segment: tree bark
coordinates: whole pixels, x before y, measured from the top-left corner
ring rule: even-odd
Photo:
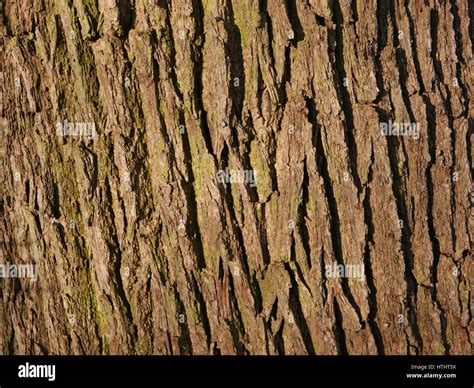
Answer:
[[[468,0],[56,0],[3,0],[0,25],[2,54],[0,237],[2,241],[0,265],[37,265],[38,279],[4,277],[0,279],[0,354],[472,354],[474,341],[473,190],[473,80],[474,4]],[[393,133],[405,125],[405,133]]]

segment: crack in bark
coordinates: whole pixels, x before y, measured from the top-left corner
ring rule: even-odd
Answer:
[[[225,50],[228,58],[230,58],[230,77],[232,84],[235,78],[239,78],[239,87],[230,87],[229,93],[233,104],[233,114],[240,122],[242,118],[242,113],[245,94],[245,77],[243,53],[241,39],[241,35],[238,27],[235,23],[234,12],[231,0],[227,0],[226,4],[227,4],[226,10],[228,11],[227,19],[225,25],[228,32],[228,41],[225,45]]]
[[[128,326],[127,336],[129,336],[129,348],[132,353],[134,351],[137,341],[137,328],[134,321],[131,305],[127,298],[124,287],[120,271],[122,263],[122,254],[119,248],[120,246],[118,239],[116,230],[114,225],[107,225],[111,233],[111,241],[106,241],[107,248],[112,260],[112,271],[110,275],[114,275],[114,281],[113,283],[114,289],[123,307],[123,317],[126,321]],[[111,204],[113,203],[110,185],[108,179],[105,179],[105,195],[108,199],[107,204],[108,219],[113,219],[114,212]]]
[[[187,322],[187,317],[182,324],[178,319],[179,325],[180,336],[178,338],[178,345],[180,349],[180,354],[184,354],[193,355],[193,348],[191,338],[191,336]],[[180,297],[176,284],[173,285],[173,290],[177,307],[177,311],[179,315],[184,314],[182,315],[186,316],[186,309],[184,304]],[[170,343],[170,349],[172,349],[171,339],[169,339]]]
[[[290,292],[289,299],[289,305],[294,317],[297,326],[301,334],[306,350],[309,355],[316,355],[311,335],[308,324],[305,319],[300,300],[299,295],[298,287],[299,287],[289,263],[285,262],[284,266],[290,277],[291,287],[289,291]]]
[[[334,338],[335,336],[337,350],[339,355],[348,355],[346,344],[346,338],[343,326],[343,318],[335,296],[333,299],[333,305],[335,316],[333,328]]]
[[[333,22],[335,26],[334,33],[335,36],[334,57],[332,62],[334,81],[340,102],[341,101],[344,114],[345,134],[345,139],[349,153],[348,157],[351,175],[353,176],[355,185],[359,195],[362,189],[358,168],[357,157],[358,153],[357,146],[353,132],[355,129],[351,98],[346,86],[344,84],[344,80],[347,80],[347,75],[345,70],[344,47],[344,39],[342,27],[344,22],[339,2],[339,0],[334,0],[333,7]],[[329,43],[328,48],[332,47]]]
[[[309,181],[307,169],[306,158],[305,156],[303,164],[303,180],[301,186],[301,191],[302,195],[299,202],[298,211],[297,225],[298,231],[300,235],[303,246],[305,252],[307,265],[310,270],[312,268],[311,259],[311,251],[309,241],[310,241],[308,229],[306,225],[307,210],[306,210],[309,199],[309,195],[308,191]]]
[[[371,191],[370,187],[372,180],[372,168],[374,161],[374,153],[373,144],[371,144],[371,163],[369,167],[367,182],[365,185],[365,196],[363,202],[365,224],[367,225],[366,243],[364,253],[364,263],[365,273],[368,290],[369,308],[369,312],[367,320],[376,344],[377,352],[380,356],[385,354],[383,338],[377,323],[376,318],[378,309],[377,304],[377,292],[374,279],[371,262],[370,248],[374,243],[373,239],[374,229],[372,213],[372,209],[370,203],[370,199]]]
[[[343,253],[341,243],[340,221],[339,217],[338,208],[332,185],[332,180],[329,173],[327,158],[324,151],[323,142],[323,132],[326,137],[324,129],[317,122],[317,117],[318,113],[313,100],[309,98],[306,100],[307,108],[310,113],[308,118],[313,125],[313,144],[317,153],[317,167],[319,175],[323,178],[326,197],[328,204],[330,216],[330,223],[332,247],[336,262],[340,265],[344,265]],[[360,325],[363,327],[365,326],[360,309],[355,300],[350,289],[347,278],[341,277],[340,280],[344,294],[348,300],[358,317]]]
[[[235,287],[233,277],[231,272],[229,268],[228,272],[229,284],[229,294],[231,302],[232,312],[235,318],[235,321],[227,320],[227,323],[231,331],[235,346],[237,350],[237,354],[243,355],[244,354],[249,354],[249,353],[241,339],[245,337],[245,326],[242,319],[242,315],[240,311],[238,302],[235,293]]]
[[[193,53],[194,55],[194,76],[195,104],[198,111],[198,116],[200,124],[199,127],[201,130],[206,146],[208,153],[213,157],[214,163],[217,167],[217,156],[213,149],[211,136],[207,118],[207,113],[204,108],[203,97],[203,71],[204,61],[202,49],[205,43],[204,22],[204,12],[202,2],[201,0],[193,0],[194,7],[192,15],[195,21],[195,31],[194,42],[198,37],[203,39],[200,47],[194,47]]]
[[[413,273],[413,255],[411,241],[411,231],[409,226],[406,206],[402,188],[401,187],[401,178],[398,172],[397,141],[394,137],[387,136],[386,139],[392,177],[392,190],[395,200],[397,209],[398,219],[403,222],[403,227],[401,230],[401,246],[403,253],[405,268],[405,277],[407,288],[407,302],[409,322],[417,343],[415,347],[418,351],[422,346],[422,340],[416,320],[416,310],[415,305],[418,285],[415,277]],[[389,115],[381,109],[377,108],[380,122],[387,122]]]
[[[293,46],[296,48],[299,42],[303,40],[305,36],[304,30],[303,29],[298,15],[297,6],[296,2],[292,0],[284,0],[286,12],[294,34],[294,38],[292,41]]]

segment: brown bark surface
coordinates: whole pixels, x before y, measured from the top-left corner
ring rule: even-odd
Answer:
[[[0,202],[1,264],[37,264],[38,279],[0,277],[0,354],[472,354],[474,349],[473,180],[474,4],[469,0],[3,0],[0,4],[1,67]],[[57,136],[58,123],[94,123],[97,136]],[[420,136],[382,135],[383,123],[417,123]],[[219,170],[252,171],[256,184],[218,181]],[[328,276],[327,266],[363,268],[364,278]]]

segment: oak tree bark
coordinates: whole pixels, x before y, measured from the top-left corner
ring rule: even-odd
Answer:
[[[3,276],[0,280],[0,354],[473,354],[474,335],[472,172],[474,4],[468,0],[3,0],[0,20],[2,59],[0,205],[1,265],[37,265],[38,280]],[[365,276],[331,276],[327,268],[359,268]],[[420,133],[383,134],[380,128],[406,125]],[[243,173],[221,182],[217,178],[220,171]]]

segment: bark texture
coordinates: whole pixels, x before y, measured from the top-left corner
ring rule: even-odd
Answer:
[[[0,354],[472,354],[474,349],[473,180],[474,3],[466,0],[2,0],[0,27],[2,58],[0,204],[1,264],[37,264],[38,279],[0,278]],[[95,122],[96,136],[57,136],[57,124]],[[382,123],[418,123],[420,136],[382,136]],[[218,172],[224,170],[253,171],[257,184],[218,182]],[[328,276],[327,267],[334,264],[364,268],[365,278]]]

